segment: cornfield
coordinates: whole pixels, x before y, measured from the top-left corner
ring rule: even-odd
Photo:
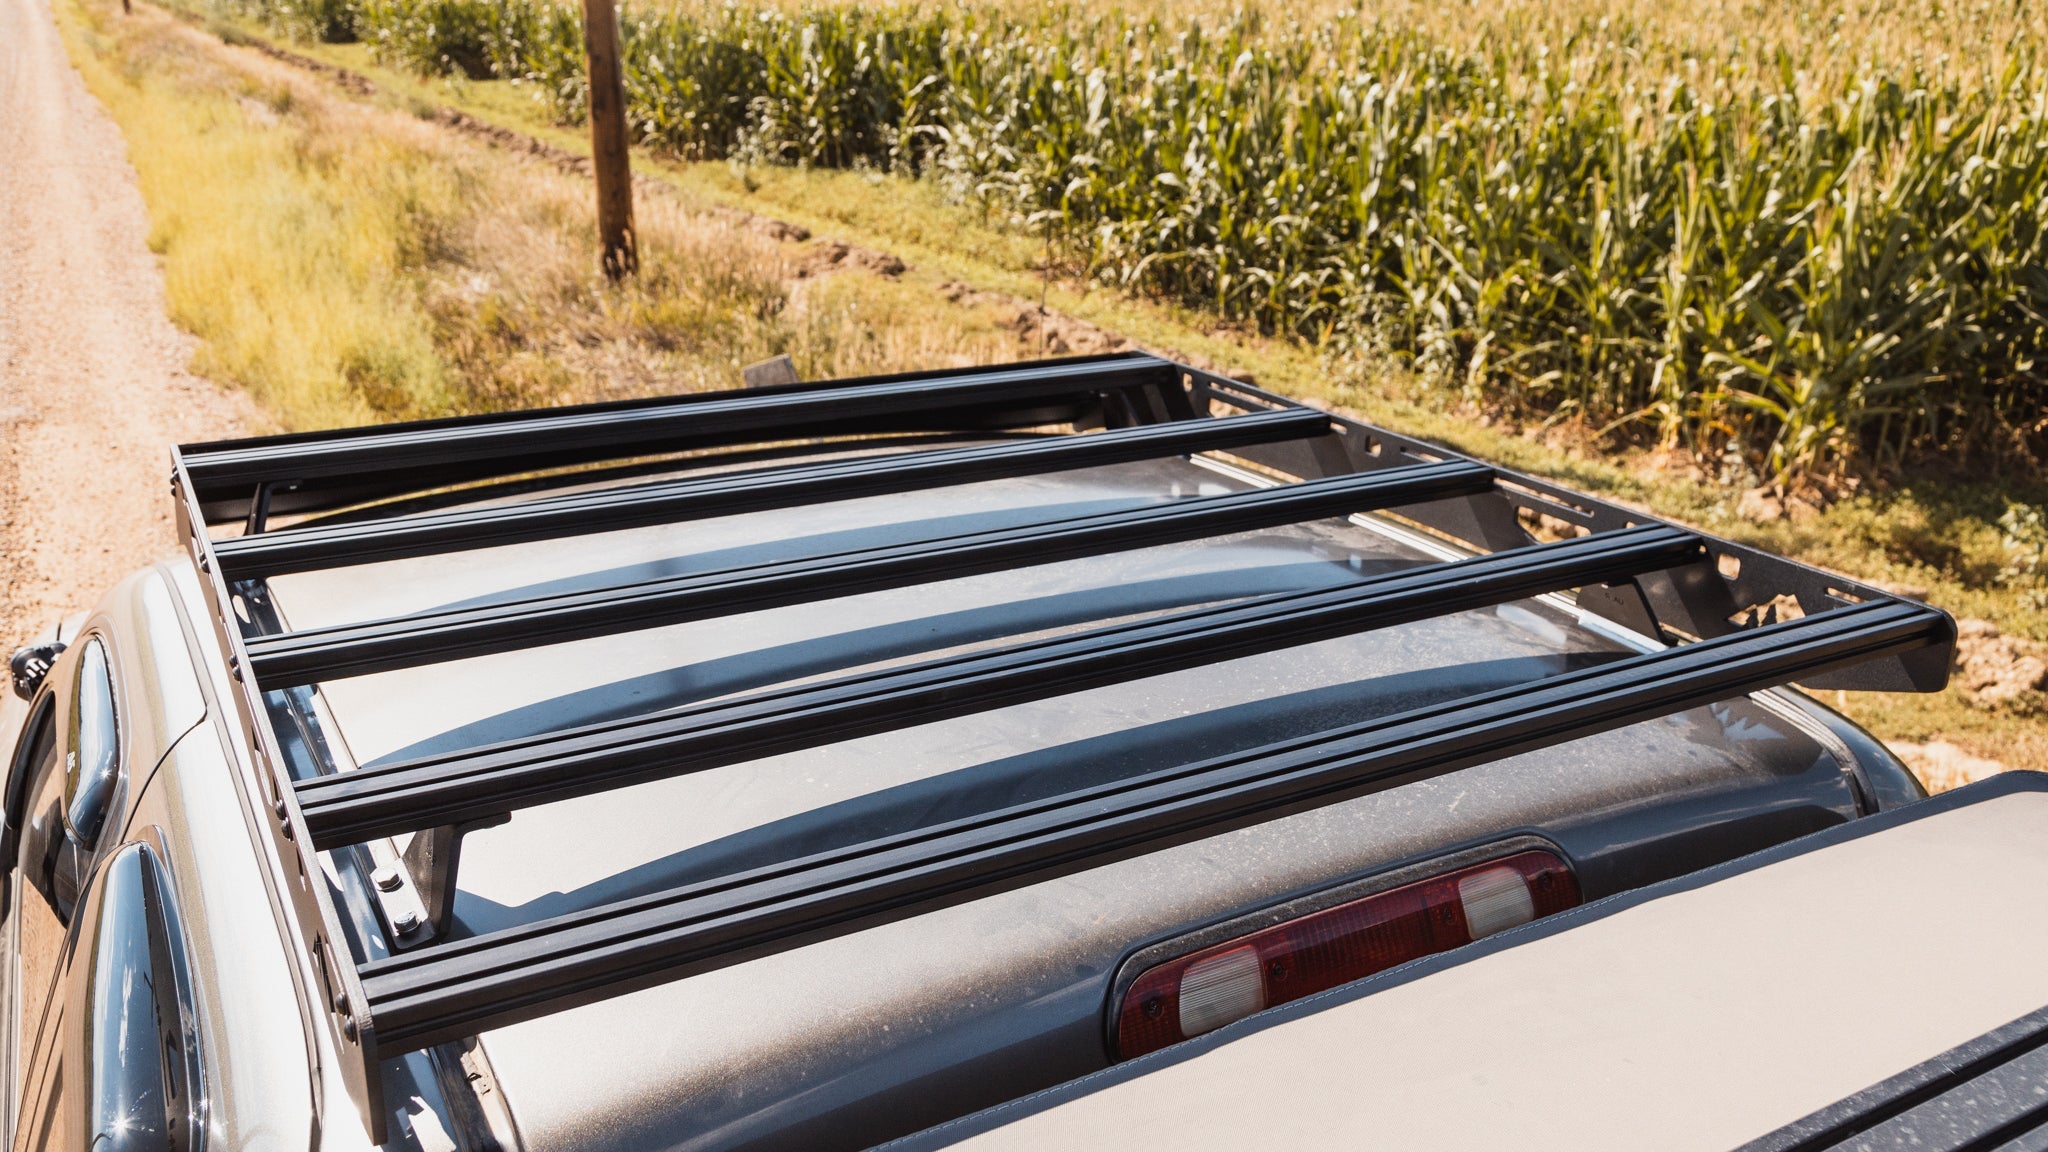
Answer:
[[[1676,32],[1633,10],[1493,23],[1477,31],[1352,11],[1316,23],[1020,8],[634,7],[621,14],[630,118],[641,139],[684,158],[879,169],[933,181],[1038,235],[1092,278],[1309,341],[1386,352],[1489,405],[1580,417],[1596,428],[1681,447],[1750,475],[1794,485],[1943,458],[1951,464],[2032,467],[2048,450],[2048,85],[2036,16],[2023,0],[1999,8],[1927,7],[1928,26],[1964,20],[1954,53],[1863,45],[1820,3],[1744,9],[1757,22],[1799,19],[1797,44],[1732,29],[1718,37]],[[583,115],[580,16],[551,0],[226,0],[307,36],[368,39],[385,58],[422,70],[531,84],[565,122]],[[1969,49],[1972,27],[2005,37]]]

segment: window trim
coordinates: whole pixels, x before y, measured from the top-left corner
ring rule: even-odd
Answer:
[[[61,747],[61,733],[56,730],[58,703],[53,686],[46,683],[31,701],[27,717],[7,768],[4,802],[4,810],[0,812],[0,881],[5,881],[16,866],[21,834],[26,822],[33,754],[43,728],[48,727],[53,752]],[[4,921],[8,913],[4,891],[0,891],[0,921]]]

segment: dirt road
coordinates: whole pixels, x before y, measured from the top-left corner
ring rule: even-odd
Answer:
[[[87,606],[124,573],[174,547],[168,488],[168,446],[179,441],[242,434],[261,419],[250,400],[185,372],[191,342],[166,319],[161,274],[146,241],[148,218],[120,135],[69,64],[46,0],[0,0],[0,657],[46,621]]]

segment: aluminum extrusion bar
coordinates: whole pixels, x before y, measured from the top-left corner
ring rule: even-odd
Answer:
[[[1004,890],[1010,890],[1184,842],[1775,686],[1816,672],[1939,642],[1947,633],[1946,617],[1924,606],[1886,602],[1854,606],[1611,664],[1069,794],[368,963],[359,969],[369,1008],[385,1053],[427,1046]]]
[[[279,486],[270,510],[294,511],[487,477],[594,461],[743,443],[867,432],[1019,427],[1065,419],[1047,408],[1084,400],[1099,410],[1102,395],[1130,389],[1178,389],[1178,367],[1156,357],[1133,355],[792,385],[568,408],[183,446],[184,462],[210,523],[246,515],[261,485]]]
[[[1421,619],[1697,562],[1705,553],[1696,535],[1656,525],[1365,578],[1350,587],[1275,595],[775,691],[459,753],[302,780],[295,790],[315,846],[324,849],[401,832],[492,819],[526,807],[1011,705]]]
[[[1329,416],[1312,410],[1296,409],[1182,421],[992,445],[897,454],[713,475],[493,506],[264,533],[216,541],[215,552],[228,580],[240,580],[854,498],[1137,461],[1317,436],[1330,432]]]
[[[374,1027],[356,1008],[366,1002],[350,957],[349,935],[334,904],[338,891],[329,884],[290,790],[289,765],[262,691],[252,678],[233,674],[245,655],[234,599],[213,558],[200,503],[187,474],[181,451],[172,451],[172,483],[177,529],[191,558],[213,632],[230,671],[224,707],[207,675],[197,681],[209,715],[226,725],[211,724],[228,764],[248,756],[252,774],[236,768],[227,773],[243,806],[249,833],[266,838],[281,870],[269,890],[270,904],[280,919],[281,938],[297,949],[318,975],[317,985],[300,984],[300,965],[290,965],[302,1003],[313,1010],[305,1019],[307,1028],[325,1028],[338,1075],[374,1144],[386,1144],[389,1126]],[[182,595],[172,598],[179,617],[185,616]]]
[[[253,672],[267,688],[274,689],[848,595],[1269,527],[1491,491],[1493,471],[1470,463],[1447,463],[1360,474],[1181,500],[1034,524],[475,607],[251,638],[247,644]]]

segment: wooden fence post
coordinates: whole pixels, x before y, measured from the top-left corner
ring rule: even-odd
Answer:
[[[632,191],[615,0],[583,0],[589,84],[589,114],[591,125],[599,229],[603,248],[603,266],[607,276],[616,281],[639,271],[632,213]]]

